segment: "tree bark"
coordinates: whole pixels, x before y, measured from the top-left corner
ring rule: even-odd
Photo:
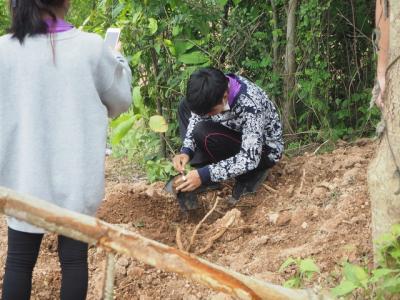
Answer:
[[[384,233],[389,231],[392,225],[400,222],[400,126],[400,87],[399,83],[400,79],[400,2],[394,0],[390,2],[390,22],[389,29],[390,33],[389,50],[389,60],[388,67],[381,65],[378,69],[378,74],[385,74],[386,87],[383,97],[383,106],[382,117],[385,127],[376,152],[376,156],[369,165],[368,174],[368,184],[371,202],[372,216],[372,233],[374,241]],[[377,263],[377,249],[374,244],[375,263]],[[386,33],[381,32],[381,36]]]
[[[292,133],[294,132],[293,123],[292,121],[295,117],[295,107],[293,91],[295,86],[295,77],[296,67],[295,52],[296,30],[296,12],[297,8],[298,0],[289,0],[289,3],[287,19],[287,35],[286,33],[287,40],[285,60],[285,84],[283,110],[283,118],[284,128],[286,132]]]
[[[98,219],[64,209],[55,205],[33,197],[20,195],[11,190],[0,187],[0,212],[45,229],[49,231],[104,248],[108,251],[128,255],[140,261],[153,266],[159,269],[180,274],[207,287],[232,295],[237,299],[302,300],[310,299],[323,300],[332,299],[327,292],[316,293],[312,290],[300,290],[290,289],[268,283],[255,278],[249,277],[214,264],[190,254],[143,237],[138,234],[128,231],[102,221]]]

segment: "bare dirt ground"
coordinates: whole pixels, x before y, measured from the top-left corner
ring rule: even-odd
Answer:
[[[366,181],[367,166],[372,157],[376,144],[366,139],[350,144],[343,143],[331,153],[318,155],[308,154],[292,158],[285,158],[273,168],[264,184],[256,194],[243,198],[236,207],[240,212],[240,216],[220,238],[216,227],[225,213],[232,209],[222,200],[229,195],[233,182],[228,182],[218,194],[222,199],[196,235],[191,251],[210,261],[242,273],[281,285],[295,270],[290,269],[283,273],[278,272],[279,267],[288,257],[313,258],[322,271],[309,285],[318,284],[327,287],[334,285],[338,280],[341,262],[346,261],[371,266],[372,254],[370,219],[370,206]],[[108,158],[106,196],[97,216],[105,221],[119,225],[176,248],[176,233],[178,226],[182,232],[182,244],[186,247],[196,225],[213,206],[216,196],[216,191],[201,195],[199,211],[188,217],[181,214],[177,203],[162,191],[163,183],[147,185],[136,177],[130,165]],[[171,273],[160,271],[127,257],[118,256],[116,271],[115,299],[188,299],[231,299]],[[59,267],[56,249],[56,237],[50,234],[45,237],[34,273],[32,299],[57,299],[60,283]],[[105,251],[91,247],[89,251],[90,257],[90,282],[88,299],[100,299],[105,260]],[[5,218],[0,217],[0,265],[3,270],[7,243]],[[3,274],[0,274],[0,289]]]

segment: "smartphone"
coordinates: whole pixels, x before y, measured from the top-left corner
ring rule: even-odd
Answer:
[[[111,48],[111,49],[115,49],[119,41],[121,30],[120,28],[108,28],[105,37],[105,44]]]

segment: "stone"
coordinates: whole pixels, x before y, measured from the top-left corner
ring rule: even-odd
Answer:
[[[122,257],[117,260],[117,264],[121,266],[126,267],[129,265],[129,260],[127,258],[123,257]]]
[[[115,273],[117,274],[117,278],[119,274],[120,275],[125,276],[127,273],[127,269],[123,266],[117,264],[115,267]]]
[[[279,226],[284,226],[288,224],[291,220],[291,213],[286,211],[280,213],[276,221],[276,225]]]
[[[145,271],[144,269],[136,266],[134,267],[132,267],[128,268],[127,273],[130,276],[139,278],[139,277],[143,276],[143,275]]]
[[[279,216],[279,214],[277,213],[269,213],[268,215],[268,219],[270,223],[275,224],[276,224],[277,220]]]
[[[308,226],[307,222],[302,222],[304,223],[300,226],[304,229],[307,229],[309,225]]]

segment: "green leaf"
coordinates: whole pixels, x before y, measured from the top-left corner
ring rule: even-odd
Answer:
[[[150,117],[149,124],[150,128],[154,131],[156,132],[163,133],[167,131],[168,129],[168,125],[166,121],[163,116],[157,115],[153,115],[155,116]]]
[[[140,111],[142,107],[143,109],[144,103],[143,105],[143,100],[141,95],[140,88],[139,86],[135,86],[133,89],[132,96],[133,94],[133,100],[134,106],[138,108]]]
[[[125,5],[124,3],[120,3],[112,9],[112,19],[116,18],[121,12],[124,9]]]
[[[157,20],[153,18],[149,18],[149,23],[148,27],[150,31],[150,35],[153,35],[158,29],[158,27]]]
[[[315,272],[319,273],[320,271],[319,267],[315,264],[313,260],[309,258],[306,259],[302,260],[301,259],[299,266],[300,272],[302,273],[311,272]]]
[[[131,60],[131,62],[133,66],[137,66],[139,64],[142,52],[143,51],[140,51],[136,52],[133,56]]]
[[[182,27],[178,25],[176,26],[174,26],[172,30],[172,34],[174,37],[180,34],[182,30]]]
[[[216,0],[217,4],[221,6],[225,6],[227,4],[228,0],[217,0],[217,2]]]
[[[386,290],[392,293],[398,293],[400,290],[400,279],[399,277],[395,278],[390,278],[384,281],[382,285],[383,286],[380,286],[381,289]]]
[[[175,53],[174,55],[178,57],[182,55],[195,46],[194,43],[187,41],[176,40],[173,45],[175,49]]]
[[[382,268],[378,269],[372,270],[372,274],[373,274],[371,278],[370,277],[370,282],[373,283],[377,282],[378,281],[383,277],[391,273],[396,272],[396,270],[393,270],[385,268]]]
[[[282,272],[283,271],[289,266],[293,264],[297,264],[296,260],[290,257],[281,265],[281,266],[278,271],[278,272]]]
[[[300,286],[300,279],[299,277],[295,277],[293,278],[292,278],[284,282],[283,286],[287,288],[296,288]]]
[[[355,285],[360,287],[361,285],[365,287],[368,281],[368,275],[363,268],[359,267],[359,266],[346,263],[344,267],[344,275],[347,280],[352,282]]]
[[[131,118],[132,116],[132,115],[128,113],[124,113],[126,114],[123,114],[117,118],[112,120],[110,123],[110,128],[113,129],[117,127],[123,122]]]
[[[137,12],[133,15],[132,20],[133,24],[136,24],[138,22],[142,15],[142,12],[138,11],[140,12]]]
[[[194,52],[193,52],[186,54],[184,54],[179,57],[178,56],[178,61],[183,62],[181,63],[192,65],[196,65],[205,63],[209,61],[208,57],[203,53],[198,51]]]
[[[236,6],[237,5],[242,1],[240,0],[233,0],[233,2]]]
[[[117,126],[113,131],[111,141],[112,145],[117,145],[126,135],[132,127],[134,123],[135,119],[132,117],[129,119],[124,121]]]
[[[344,280],[336,287],[332,289],[331,290],[332,295],[336,297],[342,296],[346,295],[350,293],[358,287],[350,281]]]

